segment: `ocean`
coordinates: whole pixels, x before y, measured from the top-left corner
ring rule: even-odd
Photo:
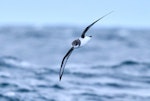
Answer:
[[[72,27],[64,26],[41,26],[43,27],[35,26],[1,26],[0,29],[0,101],[150,101],[150,29],[122,28],[107,28],[95,27],[91,28],[87,33],[87,35],[92,35],[91,41],[85,46],[81,48],[74,50],[67,62],[63,77],[61,81],[59,81],[59,71],[62,59],[69,49],[70,49],[72,41],[80,36],[84,28],[72,26]]]

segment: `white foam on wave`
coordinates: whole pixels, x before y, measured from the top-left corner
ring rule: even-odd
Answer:
[[[10,91],[3,94],[6,96],[11,97],[17,96],[16,95],[16,93],[12,91]]]

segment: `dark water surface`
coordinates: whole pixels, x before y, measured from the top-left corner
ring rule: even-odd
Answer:
[[[61,61],[63,57],[66,53],[70,47],[70,43],[79,36],[82,31],[82,28],[70,27],[34,27],[30,26],[22,27],[10,27],[0,27],[0,94],[0,101],[150,101],[150,30],[146,30],[117,28],[94,28],[90,30],[87,34],[93,36],[91,41],[84,47],[74,51],[67,63],[63,77],[61,82],[59,82],[59,70]]]

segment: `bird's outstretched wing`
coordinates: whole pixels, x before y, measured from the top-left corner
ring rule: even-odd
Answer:
[[[69,57],[74,49],[74,47],[72,47],[67,53],[64,57],[61,64],[59,75],[59,80],[61,81],[62,76],[64,71],[65,66]]]
[[[85,28],[85,29],[81,35],[82,38],[84,38],[86,33],[89,29],[90,27],[94,25],[94,24],[100,20],[113,12],[114,11],[112,11],[108,13],[103,16],[97,20],[95,21],[91,24]]]

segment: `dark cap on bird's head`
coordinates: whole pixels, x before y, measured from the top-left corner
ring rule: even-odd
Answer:
[[[79,47],[81,43],[79,39],[77,39],[72,42],[72,47],[76,47],[75,48]]]

